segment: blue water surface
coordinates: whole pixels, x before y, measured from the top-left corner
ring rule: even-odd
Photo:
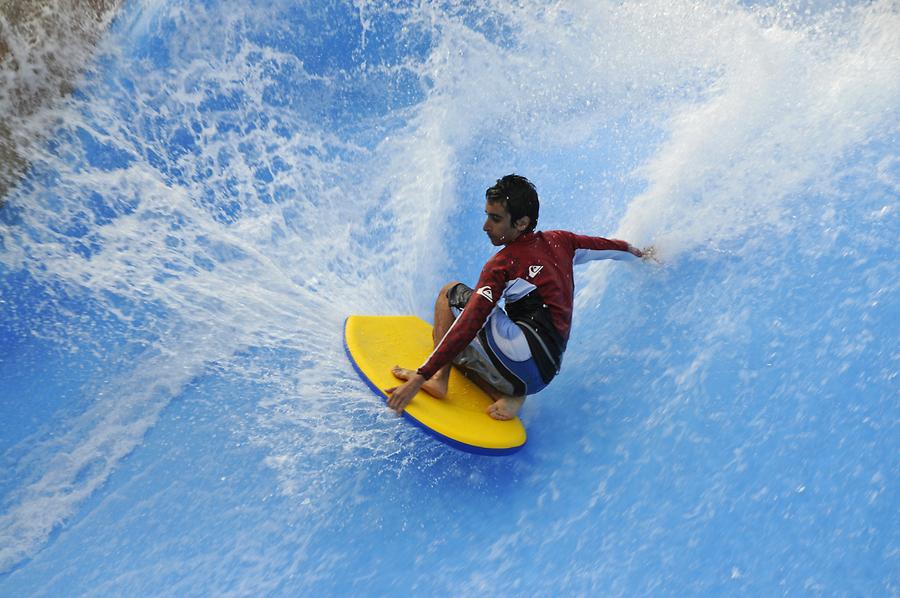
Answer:
[[[74,595],[762,595],[877,596],[898,593],[898,279],[898,118],[896,9],[878,2],[859,7],[775,7],[762,3],[597,3],[581,11],[551,3],[471,4],[232,2],[125,2],[73,95],[53,106],[55,127],[33,151],[27,176],[0,207],[0,596]],[[485,188],[512,170],[530,176],[542,196],[540,225],[657,245],[662,263],[597,263],[576,270],[576,313],[561,375],[521,410],[529,442],[512,457],[487,457],[455,451],[393,415],[357,376],[343,352],[340,323],[351,313],[430,315],[434,294],[447,279],[473,283],[493,250],[481,230]]]

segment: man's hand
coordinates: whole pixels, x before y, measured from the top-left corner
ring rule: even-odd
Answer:
[[[642,259],[645,261],[652,261],[658,264],[662,263],[656,255],[656,249],[654,246],[650,246],[640,249],[629,244],[628,251],[637,257]]]
[[[398,415],[402,413],[405,408],[411,401],[426,381],[424,377],[417,373],[408,380],[399,386],[389,388],[383,390],[389,395],[388,402],[388,406],[392,409],[396,411]]]
[[[654,246],[648,246],[643,249],[638,257],[640,257],[646,261],[652,261],[658,264],[662,264],[661,260],[656,255],[657,251]]]

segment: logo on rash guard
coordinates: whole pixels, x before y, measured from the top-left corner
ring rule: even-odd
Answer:
[[[486,298],[491,302],[493,302],[492,292],[490,286],[485,286],[477,289],[476,293]]]
[[[530,266],[529,267],[529,278],[533,278],[542,270],[543,266],[541,265],[532,265]]]

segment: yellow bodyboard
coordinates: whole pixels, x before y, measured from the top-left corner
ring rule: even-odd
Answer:
[[[520,420],[498,421],[487,415],[486,410],[491,403],[490,397],[453,367],[450,375],[448,397],[439,400],[420,390],[404,411],[405,416],[439,439],[459,449],[475,453],[495,455],[509,454],[520,449],[526,443],[526,432]],[[412,369],[421,365],[433,350],[432,327],[420,318],[413,316],[349,316],[345,323],[345,348],[352,363],[363,379],[375,392],[387,399],[384,389],[403,383],[391,374],[391,368],[395,365]]]

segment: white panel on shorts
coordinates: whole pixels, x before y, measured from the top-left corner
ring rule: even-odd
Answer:
[[[498,348],[505,356],[514,361],[526,361],[532,357],[529,345],[523,331],[509,317],[504,310],[496,309],[489,318],[492,336]]]

